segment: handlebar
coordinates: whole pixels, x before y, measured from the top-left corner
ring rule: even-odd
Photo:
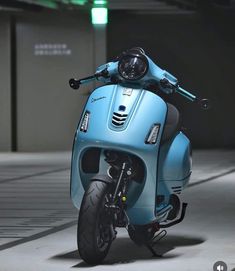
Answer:
[[[108,70],[106,69],[105,69],[100,72],[96,73],[93,75],[80,79],[76,80],[78,79],[73,78],[69,80],[69,84],[71,88],[76,89],[78,89],[79,88],[81,84],[86,83],[87,83],[94,80],[99,78],[100,77],[108,78],[109,76]]]
[[[187,91],[178,85],[175,85],[170,82],[165,78],[161,80],[160,79],[160,84],[163,88],[167,88],[172,90],[172,92],[175,92],[188,99],[193,102],[194,102],[198,103],[201,107],[201,108],[205,110],[210,108],[210,104],[208,99],[200,99],[198,98],[193,94]],[[109,73],[107,69],[107,68],[99,72],[94,74],[94,75],[83,78],[78,80],[73,78],[69,80],[69,84],[71,88],[75,89],[79,89],[80,85],[84,83],[87,83],[94,80],[99,78],[100,77],[108,78],[109,77]]]
[[[198,98],[193,94],[187,91],[181,87],[177,84],[177,85],[172,84],[168,79],[164,78],[160,80],[160,84],[163,89],[167,89],[171,90],[171,94],[173,92],[175,92],[188,99],[193,102],[194,102],[198,103],[201,107],[201,108],[205,110],[210,108],[209,100],[207,99],[200,99]]]
[[[71,88],[76,89],[78,89],[79,88],[81,84],[91,81],[94,81],[92,80],[96,79],[97,76],[95,75],[91,75],[93,76],[89,76],[78,80],[73,78],[69,80],[69,84]]]
[[[191,93],[190,93],[179,86],[178,85],[175,89],[175,92],[179,94],[192,101],[193,102],[197,101],[197,97]]]
[[[202,109],[206,110],[210,108],[210,104],[209,100],[204,98],[202,99],[201,99],[197,97],[191,93],[190,93],[182,88],[178,86],[177,86],[175,90],[176,93],[178,93],[188,99],[193,102],[196,102]]]

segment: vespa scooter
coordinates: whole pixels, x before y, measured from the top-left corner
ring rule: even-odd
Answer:
[[[200,100],[194,95],[180,87],[176,78],[168,72],[160,68],[147,56],[142,48],[137,47],[124,52],[115,60],[99,67],[94,75],[78,80],[72,78],[69,82],[71,87],[76,90],[83,84],[95,80],[105,83],[105,85],[97,88],[91,93],[84,108],[75,136],[73,148],[71,174],[71,197],[74,204],[79,210],[77,237],[78,250],[82,259],[89,264],[99,264],[104,260],[117,233],[116,227],[125,227],[131,239],[138,245],[145,245],[155,256],[154,243],[166,234],[165,230],[159,231],[183,221],[187,204],[180,201],[179,195],[188,183],[191,173],[191,148],[189,140],[180,129],[180,118],[178,110],[172,105],[166,102],[157,94],[161,91],[168,94],[178,93],[194,102],[199,102],[205,110],[208,106],[208,99]]]

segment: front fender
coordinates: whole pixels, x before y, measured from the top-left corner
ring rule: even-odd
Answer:
[[[93,177],[92,178],[90,181],[92,182],[93,181],[98,181],[103,182],[109,184],[113,184],[115,183],[114,179],[113,179],[107,175],[99,174],[98,174]]]

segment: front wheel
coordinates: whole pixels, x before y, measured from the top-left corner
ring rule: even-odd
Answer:
[[[109,197],[110,193],[110,184],[96,180],[91,182],[89,187],[85,193],[83,197],[78,220],[77,240],[79,253],[81,257],[86,263],[94,265],[101,263],[106,256],[108,252],[112,242],[114,238],[113,235],[114,230],[111,219],[107,213],[104,205],[108,202]]]

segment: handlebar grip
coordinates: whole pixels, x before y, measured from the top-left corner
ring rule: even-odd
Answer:
[[[69,80],[69,84],[71,88],[76,89],[78,89],[79,88],[81,83],[80,84],[80,80],[77,80],[73,78]]]
[[[175,89],[175,91],[184,97],[193,102],[198,101],[198,98],[196,96],[189,92],[179,86]]]

